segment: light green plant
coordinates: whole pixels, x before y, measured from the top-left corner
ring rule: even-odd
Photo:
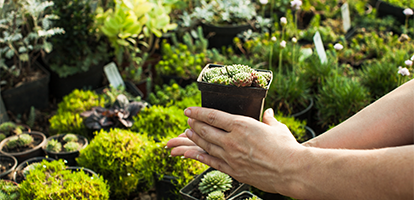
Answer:
[[[65,134],[62,139],[63,141],[68,142],[75,142],[79,139],[78,138],[75,134],[69,133],[67,134]]]
[[[25,176],[25,177],[33,171],[37,166],[41,166],[41,163],[39,162],[36,162],[32,163],[26,166],[23,170],[23,176]]]
[[[81,150],[77,161],[78,165],[90,169],[103,176],[110,186],[111,190],[110,194],[111,198],[117,199],[121,199],[125,198],[137,189],[137,185],[145,180],[144,176],[152,176],[152,174],[143,174],[143,169],[145,166],[142,162],[147,147],[153,140],[148,137],[145,133],[138,134],[129,130],[117,129],[112,129],[108,131],[102,130],[96,133],[95,137],[91,141],[88,146]]]
[[[176,104],[180,102],[185,99],[194,99],[194,103],[188,104],[190,105],[197,106],[200,101],[201,104],[201,93],[198,89],[197,85],[195,82],[189,85],[188,85],[184,88],[180,86],[174,81],[173,80],[168,84],[164,84],[161,86],[156,84],[153,92],[149,94],[148,101],[151,105],[160,105],[164,106]],[[183,109],[187,107],[188,107],[188,105],[184,107],[183,108]]]
[[[56,153],[61,151],[62,147],[62,145],[59,141],[55,139],[52,139],[48,141],[46,148],[46,150],[52,152],[56,152]]]
[[[4,133],[6,137],[7,136],[21,134],[23,132],[24,128],[23,126],[15,124],[14,122],[4,122],[0,124],[0,132]]]
[[[92,199],[100,199],[105,200],[109,199],[109,187],[105,180],[100,176],[90,176],[82,170],[74,172],[66,168],[65,164],[63,160],[58,160],[50,162],[44,160],[31,170],[30,174],[27,175],[25,180],[20,184],[21,200],[61,199]]]
[[[33,137],[30,134],[24,133],[19,135],[14,136],[8,140],[6,145],[7,147],[7,148],[11,149],[19,147],[23,147],[28,146],[34,141]]]
[[[225,200],[225,196],[223,192],[221,191],[216,191],[209,193],[206,199],[209,200]]]
[[[19,187],[16,183],[16,185],[11,181],[6,180],[4,179],[0,179],[0,199],[5,200],[18,200],[20,196],[19,189]]]
[[[69,142],[67,142],[63,147],[66,152],[71,152],[79,150],[81,147],[82,146],[78,143],[73,141]]]
[[[212,170],[204,175],[201,179],[201,181],[198,186],[198,188],[202,194],[207,194],[211,193],[215,191],[219,191],[224,192],[230,189],[231,189],[233,180],[230,176],[224,173],[217,170]]]

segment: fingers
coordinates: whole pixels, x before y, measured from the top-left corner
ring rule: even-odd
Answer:
[[[206,153],[201,153],[197,151],[194,151],[190,150],[186,152],[185,152],[184,156],[185,158],[189,158],[197,160],[213,168],[223,172],[226,173],[230,173],[231,170],[232,172],[232,168],[223,160],[215,157]]]
[[[184,156],[186,152],[190,151],[197,152],[199,153],[197,154],[206,153],[204,150],[197,146],[178,146],[180,147],[176,147],[172,149],[170,155],[173,156]]]
[[[275,119],[273,110],[274,109],[270,108],[266,110],[263,115],[263,123],[264,123],[271,126],[275,126],[279,124],[281,122],[279,122]]]
[[[190,107],[186,109],[185,108],[184,114],[188,117],[205,123],[210,125],[224,130],[228,132],[232,131],[227,129],[231,128],[231,119],[235,117],[231,114],[217,110],[213,109],[197,107]]]
[[[198,121],[189,119],[189,125],[193,128],[191,129],[187,129],[185,133],[186,133],[187,137],[200,147],[210,154],[214,156],[216,156],[223,155],[224,151],[222,147],[222,142],[226,140],[224,137],[226,136],[226,132],[223,131],[208,125],[203,122]]]
[[[169,140],[166,145],[167,148],[172,148],[180,146],[197,146],[194,142],[187,138],[187,136],[183,135],[185,136],[180,136]]]

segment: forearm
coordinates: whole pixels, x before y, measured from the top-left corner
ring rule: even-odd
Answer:
[[[414,128],[414,80],[413,80],[396,89],[362,110],[347,120],[332,129],[309,141],[303,144],[307,146],[326,148],[338,148],[357,149],[378,148],[403,145],[409,144],[413,144]]]
[[[283,190],[286,195],[301,199],[412,199],[413,195],[414,181],[414,159],[413,155],[414,151],[414,146],[407,146],[370,150],[344,150],[309,148],[300,155],[297,155],[298,159],[294,162],[286,174],[286,180],[290,188]]]

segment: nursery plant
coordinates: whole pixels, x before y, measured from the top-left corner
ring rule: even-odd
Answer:
[[[67,163],[65,164],[72,166],[76,165],[76,160],[75,160],[79,155],[79,151],[83,148],[84,148],[88,145],[88,141],[85,137],[71,133],[67,133],[65,134],[61,134],[55,135],[48,137],[46,145],[43,148],[48,157],[56,159],[63,159],[67,161]]]
[[[25,127],[21,125],[19,125],[13,122],[4,122],[0,124],[0,141],[1,141],[7,137],[11,135],[15,135],[22,134],[25,129]]]
[[[109,199],[109,187],[106,181],[100,176],[91,176],[87,174],[82,170],[74,172],[74,171],[67,169],[63,160],[57,160],[51,162],[43,161],[34,167],[26,177],[26,179],[20,185],[21,199],[75,199]]]
[[[108,131],[100,130],[91,141],[87,147],[81,150],[77,162],[79,166],[90,169],[103,176],[104,179],[107,180],[110,187],[110,197],[116,199],[123,199],[136,192],[138,184],[145,182],[146,178],[144,177],[152,176],[152,174],[146,174],[142,172],[146,166],[143,164],[146,148],[154,141],[144,132],[139,134],[133,131],[115,128]]]
[[[224,192],[230,189],[231,189],[232,185],[231,185],[233,180],[232,180],[230,176],[224,173],[217,170],[212,170],[204,175],[199,184],[198,188],[202,194],[209,194],[216,191]]]
[[[20,198],[20,194],[19,190],[20,188],[18,185],[11,181],[3,179],[0,179],[0,199],[7,200],[17,200]]]

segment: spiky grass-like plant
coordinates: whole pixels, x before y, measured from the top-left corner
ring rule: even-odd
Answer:
[[[201,180],[199,184],[199,188],[200,192],[204,194],[208,194],[213,192],[215,191],[219,191],[224,192],[232,188],[232,180],[230,176],[224,173],[217,170],[213,170],[205,174]]]

